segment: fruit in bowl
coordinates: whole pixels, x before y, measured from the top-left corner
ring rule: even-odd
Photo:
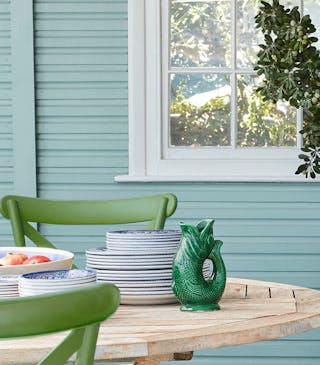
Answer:
[[[46,256],[40,255],[36,255],[28,258],[24,261],[23,262],[24,265],[29,264],[35,264],[47,262],[53,261],[51,259]]]
[[[70,269],[75,255],[71,252],[52,248],[34,247],[0,247],[0,275],[17,275],[31,272],[53,270],[66,269]]]
[[[10,251],[7,255],[0,259],[0,266],[15,265],[21,265],[21,264],[25,265],[30,264],[34,264],[53,261],[51,259],[46,256],[41,255],[37,255],[29,257],[26,255],[22,253],[12,253]]]
[[[13,265],[19,265],[24,263],[28,258],[29,257],[22,253],[11,253],[11,252],[7,254],[7,255],[0,259],[0,266]]]

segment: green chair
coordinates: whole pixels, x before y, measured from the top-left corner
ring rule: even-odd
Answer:
[[[72,355],[76,353],[76,360],[75,365],[88,365],[93,364],[97,338],[99,330],[100,323],[113,314],[119,305],[120,301],[120,296],[118,288],[111,284],[103,283],[99,283],[84,287],[67,291],[27,297],[0,300],[0,339],[7,339],[46,334],[69,330],[71,331],[60,344],[56,347],[43,359],[37,364],[46,365],[63,365]],[[17,364],[19,361],[19,353],[17,353]]]
[[[16,246],[26,246],[25,237],[27,237],[39,247],[48,247],[55,248],[55,246],[35,229],[29,222],[39,223],[75,225],[86,224],[120,224],[140,222],[149,222],[146,228],[151,230],[162,229],[164,226],[166,218],[173,214],[177,205],[177,200],[174,194],[166,194],[139,198],[110,200],[52,200],[11,195],[3,197],[0,202],[0,211],[3,216],[10,219],[15,243]]]

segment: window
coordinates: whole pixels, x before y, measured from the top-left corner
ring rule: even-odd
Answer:
[[[299,163],[298,159],[300,140],[301,113],[282,101],[275,105],[263,102],[254,91],[254,86],[259,82],[253,68],[259,43],[263,37],[256,32],[254,17],[260,3],[256,0],[129,0],[129,176],[116,177],[117,181],[293,181],[305,179],[293,174]],[[319,21],[320,9],[317,0],[305,0],[304,4],[296,0],[283,0],[285,5],[303,5],[305,10],[312,14],[319,13],[312,21]]]

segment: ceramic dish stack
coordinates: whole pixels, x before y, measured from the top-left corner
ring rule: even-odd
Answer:
[[[127,231],[118,231],[108,232],[106,236],[106,247],[86,250],[87,268],[95,269],[97,273],[97,280],[111,282],[119,287],[121,294],[121,304],[152,304],[173,303],[177,301],[171,289],[172,277],[172,262],[181,238],[181,232],[177,230],[140,231],[131,230]]]
[[[19,296],[18,283],[18,275],[1,275],[0,278],[0,299],[6,299],[10,298],[17,297]]]
[[[58,270],[38,272],[31,273],[25,274],[19,276],[19,292],[20,296],[27,296],[67,290],[92,284],[96,282],[96,274],[94,270],[86,270],[74,269],[72,270]]]

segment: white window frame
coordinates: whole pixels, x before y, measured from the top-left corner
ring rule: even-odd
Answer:
[[[217,147],[183,148],[185,147],[164,148],[164,133],[167,133],[167,124],[162,122],[164,113],[163,104],[162,87],[164,71],[161,58],[162,41],[161,6],[165,0],[128,0],[128,31],[129,115],[129,175],[115,176],[115,181],[121,182],[126,181],[252,181],[306,181],[305,177],[293,174],[300,162],[298,158],[299,147],[283,148],[232,148]],[[301,139],[298,133],[297,141]]]

